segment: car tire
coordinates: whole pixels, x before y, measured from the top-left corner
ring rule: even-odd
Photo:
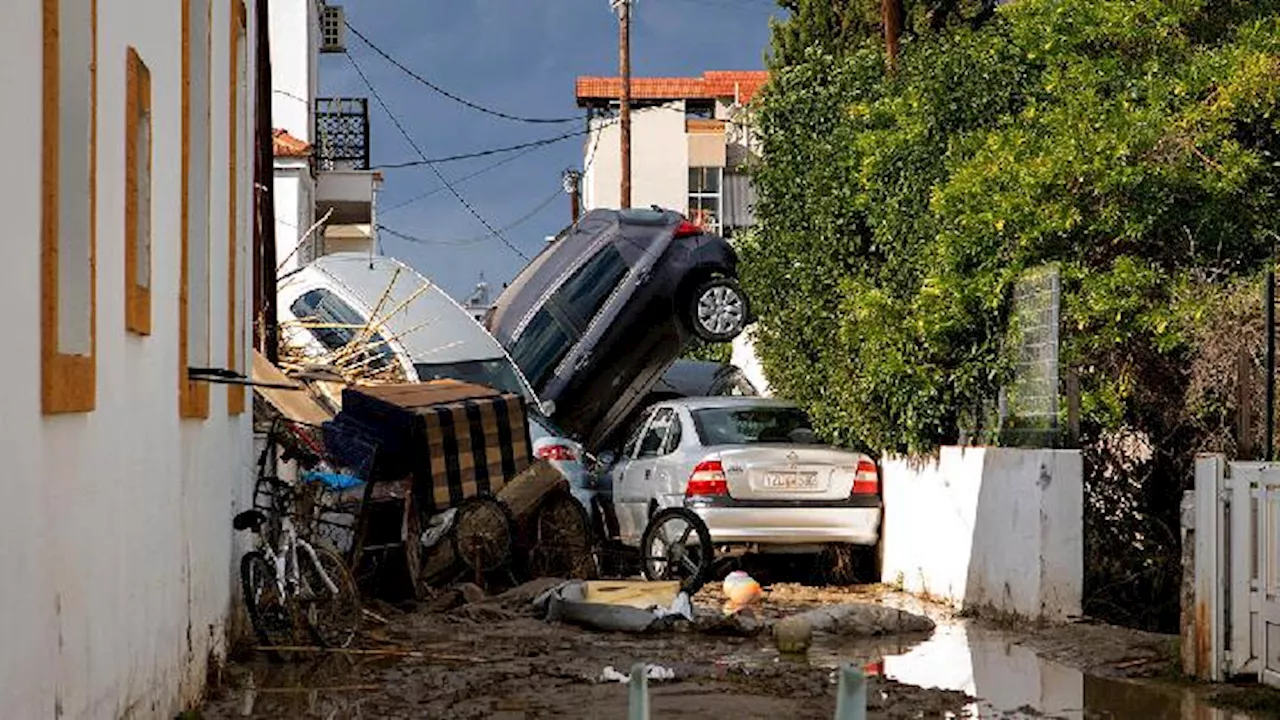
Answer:
[[[732,341],[745,329],[750,313],[749,301],[745,292],[738,282],[729,278],[719,277],[700,283],[689,296],[686,319],[691,329],[698,338],[706,342],[721,343]]]

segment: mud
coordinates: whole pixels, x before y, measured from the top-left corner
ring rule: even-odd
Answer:
[[[1169,675],[1176,655],[1173,638],[1086,624],[1049,628],[999,626],[955,618],[945,610],[879,587],[829,588],[777,585],[753,611],[762,624],[814,608],[853,602],[873,602],[926,615],[939,624],[935,633],[861,639],[819,638],[806,656],[781,656],[768,633],[741,635],[692,631],[642,635],[607,634],[547,623],[529,615],[528,604],[538,587],[459,606],[460,592],[410,610],[380,605],[372,608],[389,622],[371,628],[361,648],[392,655],[329,655],[283,666],[252,657],[231,665],[200,715],[206,718],[625,718],[628,686],[600,679],[607,665],[626,673],[634,663],[653,663],[673,670],[674,680],[650,682],[653,717],[830,718],[834,715],[837,666],[849,662],[867,669],[870,718],[1015,717],[1220,717],[1203,713],[1202,692],[1172,684],[1136,679]],[[710,588],[694,599],[701,608],[716,608],[724,598]]]

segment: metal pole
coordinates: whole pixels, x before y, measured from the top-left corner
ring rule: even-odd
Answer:
[[[1265,460],[1270,461],[1274,459],[1276,345],[1275,308],[1275,260],[1274,251],[1268,261],[1269,265],[1266,277],[1266,286],[1264,290],[1266,347],[1266,405]]]
[[[647,681],[647,669],[643,663],[637,663],[631,668],[629,687],[629,701],[628,716],[629,720],[649,720],[650,716],[649,699]]]
[[[630,54],[630,13],[632,0],[615,1],[615,6],[618,10],[620,19],[619,54],[621,82],[620,102],[621,164],[620,208],[631,208],[631,87]]]
[[[861,671],[850,664],[845,664],[840,667],[835,720],[866,720],[867,714],[867,688],[866,677]]]

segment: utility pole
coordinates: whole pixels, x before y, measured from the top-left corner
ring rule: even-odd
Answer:
[[[619,56],[621,83],[620,101],[621,169],[620,208],[626,209],[631,207],[631,111],[630,34],[631,6],[634,0],[610,0],[612,8],[618,14],[620,23],[619,40]]]
[[[571,217],[573,225],[577,223],[580,215],[580,181],[582,174],[575,170],[569,169],[564,171],[562,176],[563,188],[570,197]]]

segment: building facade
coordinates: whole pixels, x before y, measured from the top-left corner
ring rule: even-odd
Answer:
[[[370,169],[369,119],[367,98],[327,98],[319,96],[319,60],[322,52],[341,52],[345,46],[342,8],[316,0],[272,0],[269,24],[272,73],[272,116],[275,127],[275,157],[274,178],[277,254],[281,274],[289,272],[327,253],[376,251],[376,198],[382,183],[381,173]]]
[[[1,12],[8,41],[0,72],[0,91],[14,109],[0,116],[0,129],[8,142],[7,171],[0,176],[0,207],[8,223],[7,258],[0,266],[0,302],[16,310],[8,345],[0,358],[0,456],[5,460],[4,500],[0,505],[0,715],[7,718],[167,718],[200,698],[209,662],[219,662],[227,647],[236,561],[231,519],[252,491],[251,415],[246,388],[190,381],[189,366],[247,371],[250,340],[257,3],[252,0],[6,0]]]
[[[710,71],[697,78],[632,78],[632,206],[641,207],[653,204],[680,211],[713,231],[728,236],[754,224],[753,208],[755,197],[745,170],[758,151],[747,117],[747,105],[769,79],[766,71]],[[620,128],[616,117],[621,86],[619,78],[579,77],[575,86],[578,105],[588,110],[589,131],[584,147],[583,202],[586,209],[620,205]]]

